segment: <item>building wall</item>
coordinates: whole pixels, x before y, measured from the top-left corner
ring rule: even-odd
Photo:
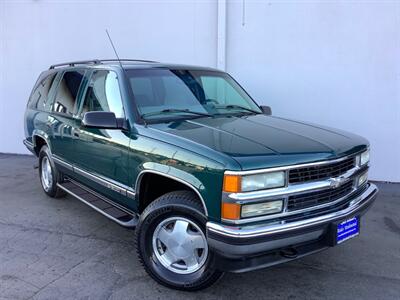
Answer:
[[[1,24],[0,39],[1,46],[0,63],[1,82],[0,97],[0,152],[27,153],[22,141],[24,137],[23,122],[24,109],[31,90],[40,72],[54,63],[97,58],[116,58],[104,29],[108,29],[121,58],[136,58],[211,66],[216,65],[216,30],[217,13],[214,2],[170,1],[46,1],[41,0],[29,1],[8,1],[0,0],[0,20]]]
[[[354,132],[367,137],[371,143],[371,179],[400,182],[400,1],[241,1],[228,0],[226,19],[226,68],[250,93],[260,103],[270,105],[275,115],[313,122]],[[79,1],[3,1],[0,6],[0,152],[27,153],[21,142],[23,138],[23,113],[30,90],[39,73],[53,63],[81,59],[115,57],[103,29],[108,28],[121,57],[145,59],[210,66],[217,66],[217,1]]]
[[[296,1],[245,1],[244,19],[242,2],[235,2],[228,5],[227,42],[227,70],[237,78],[257,101],[270,105],[274,114],[285,117],[317,123],[350,131],[368,138],[371,144],[371,179],[400,182],[400,1]]]

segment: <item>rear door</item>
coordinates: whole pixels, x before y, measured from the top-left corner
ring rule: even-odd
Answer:
[[[91,75],[78,112],[77,119],[79,123],[79,129],[75,131],[74,148],[74,156],[73,160],[76,174],[80,180],[104,194],[128,206],[131,206],[125,192],[129,185],[128,163],[130,138],[128,130],[113,130],[89,128],[82,126],[81,121],[86,112],[95,111],[99,111],[114,112],[117,118],[125,118],[125,114],[122,101],[118,75],[114,71],[108,70],[95,70]]]
[[[51,108],[51,113],[47,117],[47,123],[51,129],[50,140],[51,138],[51,148],[52,154],[70,164],[73,162],[73,145],[74,131],[78,124],[75,116],[77,109],[77,101],[79,98],[85,84],[85,69],[74,69],[63,73],[56,92]]]

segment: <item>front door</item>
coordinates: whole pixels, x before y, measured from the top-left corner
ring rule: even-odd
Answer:
[[[74,149],[74,164],[76,176],[82,181],[108,197],[132,208],[134,200],[127,195],[125,188],[129,187],[128,160],[130,138],[128,131],[119,129],[115,130],[88,128],[83,126],[81,121],[85,113],[91,111],[99,111],[114,112],[117,118],[125,118],[117,74],[113,71],[105,70],[96,70],[91,75],[88,85],[78,112],[77,119],[80,124],[77,130],[75,130]]]

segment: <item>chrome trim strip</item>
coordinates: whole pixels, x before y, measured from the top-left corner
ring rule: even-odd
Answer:
[[[340,184],[341,185],[351,180],[351,177],[357,174],[362,168],[357,166],[352,169],[348,171],[340,176],[320,181],[309,182],[296,184],[291,184],[286,187],[281,188],[277,188],[266,190],[262,190],[249,192],[237,193],[232,193],[227,196],[238,204],[247,203],[247,201],[252,200],[274,198],[279,197],[283,197],[296,194],[318,190],[328,189],[332,187],[332,182],[337,178],[342,180]]]
[[[353,186],[351,192],[346,195],[345,196],[333,201],[316,206],[308,207],[307,208],[290,211],[285,210],[287,207],[288,197],[283,198],[284,204],[284,209],[282,213],[276,214],[266,215],[262,216],[243,219],[236,220],[222,219],[224,222],[234,224],[242,224],[247,223],[267,220],[279,218],[293,215],[300,214],[306,212],[311,212],[314,210],[316,210],[334,205],[340,202],[349,197],[351,197],[352,194],[358,190]],[[279,197],[274,199],[279,200]]]
[[[355,165],[356,166],[337,177],[328,178],[324,180],[309,182],[292,184],[288,184],[284,187],[264,190],[236,193],[223,193],[222,201],[241,204],[256,203],[263,201],[283,199],[284,203],[284,207],[282,212],[278,214],[268,215],[250,218],[235,220],[223,219],[224,222],[232,224],[242,224],[294,215],[323,208],[339,202],[350,196],[356,190],[354,184],[352,191],[345,196],[341,198],[331,202],[294,211],[288,212],[287,210],[288,196],[316,191],[321,191],[339,187],[344,184],[356,178],[361,173],[368,170],[368,165],[361,166]],[[318,164],[328,164],[352,158],[356,161],[357,154],[353,154],[339,159],[321,162]],[[290,166],[287,168],[308,166],[314,164],[300,164],[302,165]]]
[[[207,222],[206,226],[208,230],[214,233],[225,236],[237,238],[246,238],[271,235],[279,233],[287,233],[298,229],[302,229],[321,224],[337,220],[337,219],[344,218],[354,213],[366,205],[373,201],[379,189],[374,184],[370,183],[370,186],[360,195],[350,202],[350,206],[345,209],[332,213],[321,216],[303,220],[285,223],[284,220],[278,224],[273,224],[267,225],[235,227],[231,225],[224,225],[212,222]]]
[[[57,186],[66,192],[82,202],[92,208],[106,217],[117,223],[122,226],[127,227],[135,227],[137,224],[137,218],[134,216],[132,216],[132,220],[131,220],[127,222],[122,222],[119,220],[115,218],[98,208],[87,201],[66,188],[64,188],[61,184],[57,183]],[[109,201],[105,201],[107,202],[116,207],[118,207],[113,204]],[[102,197],[102,200],[105,200]]]
[[[327,160],[316,162],[300,164],[277,167],[274,167],[261,169],[242,171],[231,171],[229,170],[225,171],[226,176],[227,175],[249,175],[279,171],[283,171],[292,169],[299,168],[314,166],[318,166],[339,162],[350,158],[353,157],[355,158],[356,156],[365,151],[359,151],[359,152],[339,158],[331,160]]]
[[[55,163],[60,165],[65,168],[71,171],[73,171],[73,166],[70,164],[64,161],[57,156],[56,155],[52,155],[52,158]]]
[[[127,192],[129,191],[131,193],[135,193],[135,191],[129,187],[125,185],[119,183],[111,179],[97,174],[95,175],[75,166],[73,168],[74,172],[84,177],[88,178],[97,183],[105,187],[123,195],[123,196],[127,196]]]
[[[52,155],[53,160],[58,164],[64,167],[73,172],[89,179],[95,182],[124,196],[128,196],[130,198],[135,198],[135,190],[127,186],[117,182],[111,179],[97,174],[93,174],[86,171],[78,167],[72,165],[66,162],[57,156],[56,155]]]
[[[103,186],[109,189],[125,196],[126,196],[126,189],[123,188],[118,185],[111,182],[110,181],[103,178],[98,175],[94,175],[84,170],[74,166],[74,173],[75,173],[82,176],[87,178],[98,184]]]
[[[127,197],[132,198],[130,199],[135,199],[136,195],[136,194],[133,190],[131,191],[132,190],[127,190]]]
[[[139,188],[141,180],[141,179],[145,173],[152,173],[169,178],[177,181],[187,186],[195,192],[198,196],[202,203],[205,213],[206,216],[208,216],[208,212],[207,207],[203,198],[199,192],[194,186],[187,182],[177,177],[154,170],[143,170],[138,174],[135,186],[135,190],[137,191],[137,196],[140,192]]]

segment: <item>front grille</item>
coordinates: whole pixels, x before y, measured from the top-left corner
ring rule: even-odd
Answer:
[[[319,166],[313,166],[291,169],[289,172],[289,183],[301,183],[318,180],[323,180],[332,177],[336,177],[342,174],[355,167],[355,157],[352,157],[341,161],[323,165]]]
[[[337,202],[325,207],[292,215],[290,215],[284,218],[284,220],[289,222],[302,220],[306,218],[315,217],[334,212],[347,208],[350,202],[358,196],[362,194],[368,187],[370,185],[366,184],[365,184],[361,187],[357,188],[357,190],[353,192],[352,192],[350,197],[344,197],[342,201]]]
[[[345,196],[350,193],[353,189],[353,180],[350,181],[337,188],[331,189],[320,190],[296,195],[289,196],[288,199],[287,211],[293,211],[297,210],[311,207],[331,202],[339,199]]]

